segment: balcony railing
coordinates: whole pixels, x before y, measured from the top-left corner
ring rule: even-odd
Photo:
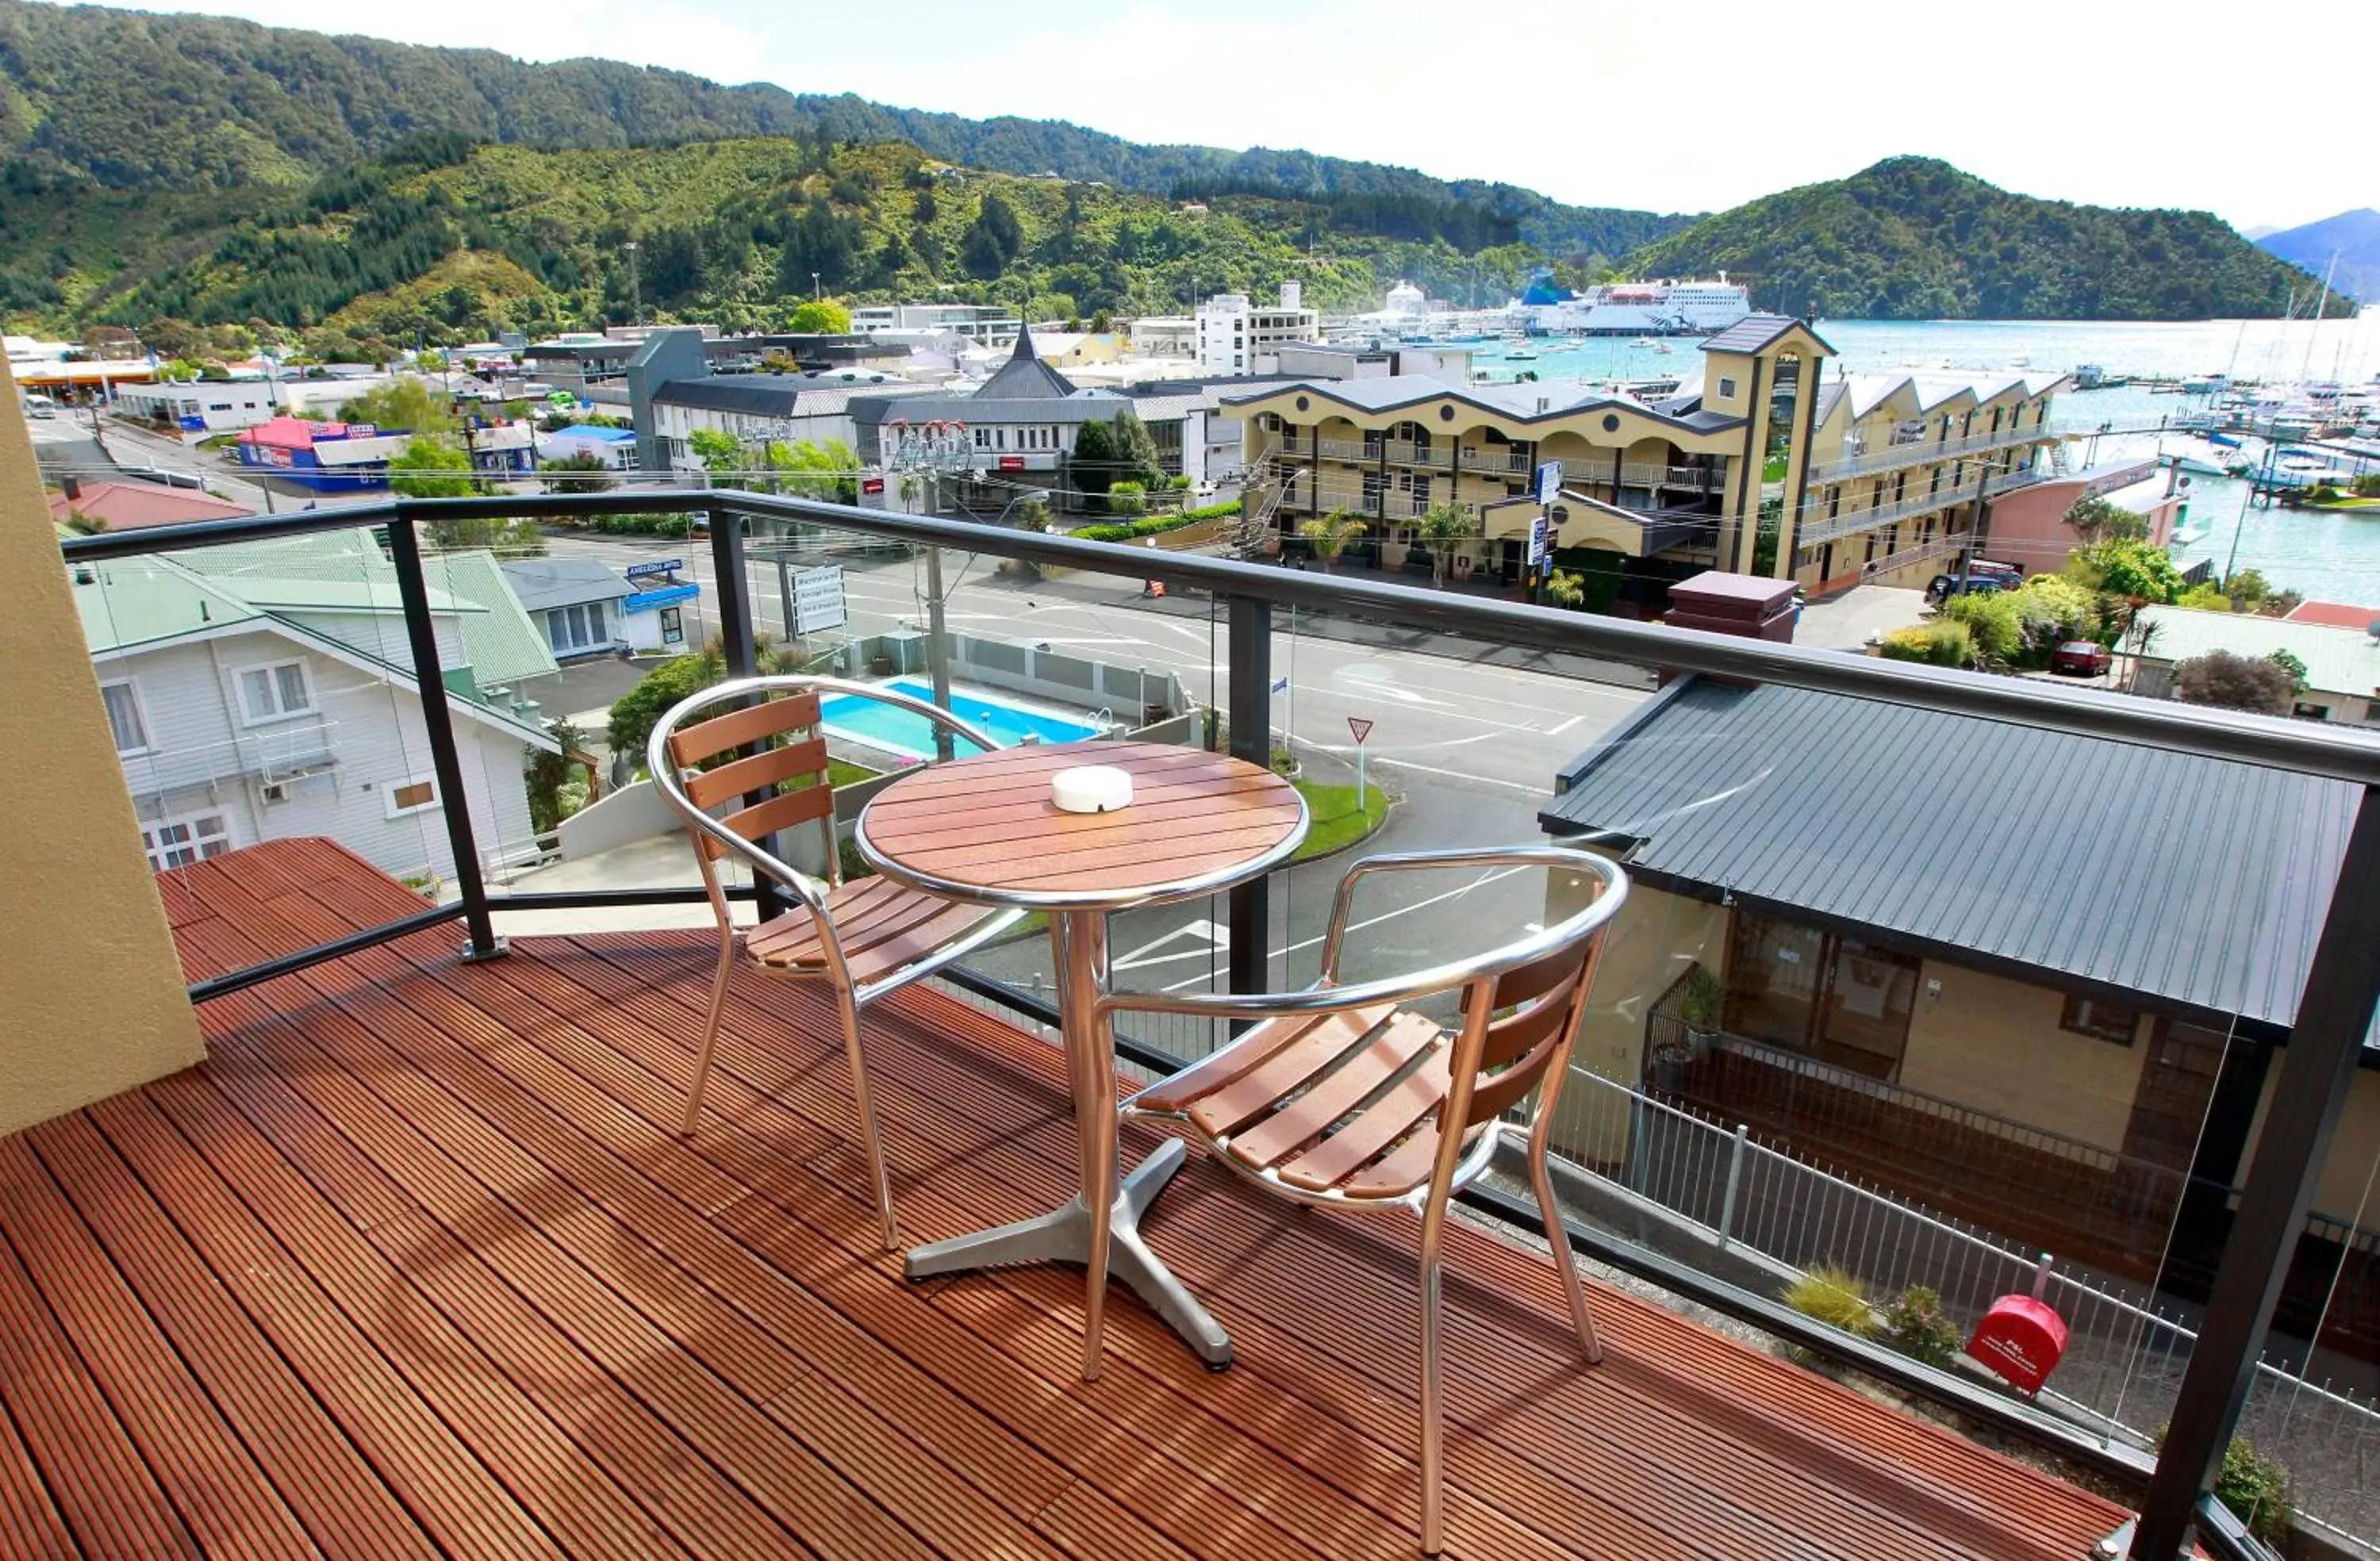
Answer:
[[[2026,444],[2050,442],[2057,437],[2036,425],[1944,440],[1913,439],[1812,466],[1809,480],[1823,483],[1974,455]]]
[[[437,631],[417,531],[443,522],[707,514],[710,621],[730,672],[751,672],[769,574],[747,559],[746,531],[813,538],[820,560],[839,548],[952,550],[1095,579],[1163,583],[1168,599],[1149,607],[1174,638],[1180,608],[1206,599],[1217,630],[1211,677],[1231,750],[1261,764],[1278,744],[1277,634],[1290,615],[1341,626],[1306,634],[1301,702],[1323,705],[1323,720],[1379,710],[1384,729],[1416,709],[1442,725],[1415,735],[1415,777],[1453,761],[1444,722],[1477,718],[1503,748],[1552,766],[1595,734],[1510,713],[1559,707],[1521,701],[1468,710],[1479,665],[1499,652],[1504,665],[1645,669],[1808,690],[2325,779],[2354,787],[2354,820],[2288,1047],[2277,1050],[2258,1148],[2228,1220],[2221,1262],[2186,1356],[2174,1357],[2165,1465],[2094,1430],[1807,1319],[1772,1299],[1574,1217],[1565,1221],[1588,1254],[1793,1343],[2080,1462],[2143,1501],[2144,1535],[2175,1543],[2199,1511],[2200,1475],[2230,1433],[2238,1388],[2257,1368],[2269,1287],[2300,1237],[2332,1098],[2354,1071],[2380,983],[2380,744],[2335,728],[1783,645],[1749,641],[1342,574],[1284,570],[1175,552],[737,491],[625,489],[609,493],[384,502],[66,539],[61,549],[78,563],[367,526],[385,528],[440,804],[421,822],[446,834],[455,869],[449,900],[195,983],[191,996],[204,1002],[428,928],[460,923],[474,951],[498,952],[493,917],[517,913],[585,914],[702,902],[698,887],[540,889],[491,884],[480,871],[473,808],[460,805],[486,777],[466,776],[441,679]],[[1178,933],[1202,938],[1220,987],[1252,992],[1273,983],[1274,912],[1290,899],[1258,880]],[[1430,691],[1388,684],[1411,700],[1384,701],[1378,678],[1348,675],[1414,639],[1446,649]],[[1119,1050],[1134,1064],[1159,1069],[1211,1043],[1211,1036],[1141,1030],[1118,1038]],[[968,989],[1028,1018],[1049,1010],[1000,976],[967,970]],[[1475,1210],[1528,1225],[1529,1204],[1482,1182],[1464,1196]],[[1034,634],[1046,635],[1061,592],[1038,587]],[[771,887],[740,889],[767,916],[787,908]],[[1329,750],[1296,733],[1293,749],[1320,763]],[[1118,958],[1119,968],[1174,958],[1161,950]],[[1539,798],[1523,797],[1517,829],[1532,829]],[[1937,509],[1971,494],[1942,494],[1919,502]],[[2200,1539],[2230,1555],[2219,1526]],[[998,611],[1019,611],[1002,587]],[[1112,592],[1094,604],[1113,619]]]
[[[1318,442],[1318,454],[1324,458],[1367,463],[1377,462],[1381,456],[1381,447],[1378,443],[1365,441],[1321,440]]]
[[[1952,532],[1931,540],[1898,550],[1886,557],[1869,562],[1863,566],[1863,574],[1872,576],[1923,563],[1931,560],[1951,556],[1974,545],[1975,538],[1966,532]]]
[[[1814,545],[1843,537],[1874,530],[1901,520],[1947,509],[1974,499],[1982,490],[1981,478],[1971,478],[1962,484],[1946,485],[1939,490],[1870,508],[1845,511],[1830,516],[1825,513],[1825,506],[1815,502],[1804,506],[1796,537],[1796,546]]]
[[[1531,469],[1528,456],[1524,452],[1498,449],[1463,450],[1460,454],[1460,468],[1464,471],[1488,475],[1508,476],[1526,476]]]
[[[1452,469],[1453,453],[1451,446],[1438,444],[1424,448],[1407,441],[1390,440],[1383,442],[1385,460],[1390,465],[1426,467],[1439,470]]]

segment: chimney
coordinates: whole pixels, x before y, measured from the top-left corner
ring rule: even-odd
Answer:
[[[64,496],[71,505],[80,499],[82,490],[79,478],[72,475],[67,475],[61,478],[61,488]]]
[[[1669,593],[1670,605],[1663,620],[1671,626],[1779,643],[1791,643],[1799,613],[1794,604],[1795,582],[1714,570],[1671,585]],[[1667,683],[1674,673],[1663,668],[1662,682]],[[1735,680],[1715,680],[1735,687]]]

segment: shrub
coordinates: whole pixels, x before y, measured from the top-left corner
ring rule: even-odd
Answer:
[[[2180,607],[2228,612],[2234,610],[2234,604],[2231,599],[2224,594],[2219,587],[2210,582],[2192,587],[2178,599],[2176,605]]]
[[[2289,714],[2298,684],[2296,673],[2270,659],[2247,657],[2218,650],[2180,662],[2176,669],[2177,696],[2186,702],[2271,714]]]
[[[1950,1366],[1965,1342],[1960,1330],[1943,1311],[1937,1292],[1925,1286],[1911,1286],[1884,1311],[1884,1337],[1893,1348],[1927,1364],[1946,1368]]]
[[[1973,635],[1965,623],[1941,618],[1933,623],[1885,635],[1879,649],[1883,658],[1948,667],[1963,667],[1973,663],[1974,651]]]
[[[2030,648],[2044,661],[2057,645],[2069,641],[2093,637],[2097,616],[2096,598],[2089,591],[2060,575],[2037,575],[2026,580],[2011,598],[2020,614]]]
[[[2258,1451],[2245,1438],[2235,1438],[2227,1447],[2214,1492],[2257,1538],[2277,1545],[2288,1542],[2292,1523],[2291,1480],[2287,1467],[2277,1458]]]
[[[1876,1322],[1867,1301],[1864,1283],[1839,1268],[1829,1266],[1818,1268],[1794,1281],[1780,1293],[1785,1303],[1806,1315],[1857,1337],[1867,1337],[1876,1334]]]
[[[1125,480],[1113,482],[1108,490],[1105,502],[1108,514],[1127,517],[1142,515],[1147,508],[1147,490],[1140,482]]]
[[[1149,516],[1129,521],[1097,523],[1075,528],[1070,534],[1079,538],[1101,541],[1125,541],[1160,534],[1200,522],[1239,513],[1240,505],[1234,502],[1175,514]]]
[[[2258,570],[2251,568],[2237,571],[2222,583],[2223,592],[2246,607],[2252,608],[2273,595],[2270,585]]]
[[[1974,649],[1986,663],[2010,664],[2019,659],[2026,642],[2022,607],[2011,595],[1997,592],[1972,592],[1950,598],[1941,607],[1941,619],[1968,629]]]
[[[2352,480],[2350,490],[2354,496],[2362,498],[2380,498],[2380,471],[2357,476]]]
[[[1164,486],[1168,490],[1178,492],[1189,490],[1193,484],[1193,479],[1186,475],[1177,474],[1168,478]]]

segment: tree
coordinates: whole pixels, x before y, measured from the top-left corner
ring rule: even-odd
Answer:
[[[2176,669],[2177,696],[2185,702],[2270,714],[2289,714],[2297,687],[2296,674],[2273,660],[2216,650],[2181,662]]]
[[[1087,420],[1078,430],[1068,468],[1073,487],[1087,495],[1104,495],[1120,475],[1114,426],[1105,420]]]
[[[2251,568],[2237,571],[2223,582],[2223,593],[2246,611],[2252,611],[2273,594],[2270,585],[2258,570]]]
[[[851,331],[851,317],[849,309],[838,300],[828,299],[800,303],[790,313],[787,329],[797,333],[844,334]]]
[[[1012,209],[994,192],[987,192],[961,243],[961,261],[969,274],[980,280],[990,280],[1002,274],[1023,248],[1023,232]]]
[[[544,478],[549,492],[595,492],[610,490],[617,486],[617,478],[610,463],[594,452],[583,452],[541,463],[539,474]]]
[[[2291,694],[2303,692],[2309,685],[2309,668],[2302,659],[2286,648],[2279,648],[2269,653],[2266,659],[2288,673],[2292,681]]]
[[[2149,532],[2145,518],[2100,496],[2091,495],[2076,500],[2062,517],[2090,542],[2145,538]]]
[[[452,431],[459,426],[448,400],[422,379],[403,377],[358,395],[340,405],[340,417],[345,421],[370,424],[384,431],[404,430],[424,435]]]
[[[1163,476],[1154,438],[1135,412],[1127,407],[1119,411],[1114,419],[1118,460],[1124,469],[1122,474],[1139,482],[1146,488],[1162,484]]]
[[[436,435],[419,433],[409,440],[394,464],[390,486],[394,492],[406,497],[427,499],[468,496],[475,490],[471,463],[464,450],[451,441]]]
[[[734,436],[720,430],[703,429],[693,430],[688,437],[688,445],[712,478],[741,470],[747,464],[742,443]]]
[[[2068,574],[2086,588],[2128,600],[2171,604],[2183,589],[2180,574],[2166,552],[2141,538],[2112,538],[2075,551]]]
[[[1342,508],[1325,516],[1309,518],[1297,526],[1297,534],[1306,539],[1326,574],[1333,572],[1336,563],[1350,542],[1362,536],[1366,529],[1365,522]]]
[[[1428,543],[1433,573],[1433,585],[1440,587],[1444,586],[1455,543],[1476,534],[1477,524],[1471,512],[1451,502],[1441,502],[1431,506],[1420,519],[1418,528]]]
[[[765,447],[764,459],[773,474],[772,485],[781,482],[796,496],[848,504],[856,502],[858,496],[858,475],[864,466],[851,445],[839,439],[831,438],[821,441],[772,442]]]

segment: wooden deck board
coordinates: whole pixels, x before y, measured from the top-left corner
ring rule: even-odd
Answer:
[[[1158,1204],[1148,1237],[1238,1338],[1239,1366],[1209,1376],[1125,1293],[1111,1310],[1109,1373],[1079,1381],[1080,1275],[1041,1268],[905,1285],[879,1242],[854,1148],[839,1047],[817,993],[739,976],[704,1128],[690,1140],[672,1132],[709,983],[711,938],[699,931],[517,940],[510,959],[465,966],[446,927],[223,998],[201,1010],[212,1055],[200,1067],[0,1144],[0,1546],[8,1555],[973,1555],[1391,1557],[1414,1554],[1416,1526],[1412,1230],[1280,1206],[1195,1161]],[[1610,1358],[1595,1370],[1575,1363],[1558,1283],[1542,1256],[1467,1225],[1450,1233],[1450,1554],[1481,1557],[1804,1556],[1844,1560],[2078,1555],[2122,1518],[2109,1504],[1628,1296],[1593,1288]],[[869,1038],[906,1240],[927,1240],[1037,1210],[1072,1191],[1074,1144],[1059,1057],[1045,1043],[923,991],[876,1010]],[[409,893],[323,841],[246,850],[167,877],[167,907],[194,977],[416,910]]]

